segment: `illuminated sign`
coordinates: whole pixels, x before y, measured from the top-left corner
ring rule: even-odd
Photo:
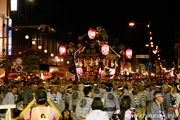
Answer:
[[[17,11],[17,0],[11,0],[11,11]]]
[[[12,30],[9,30],[9,39],[8,43],[9,41],[8,46],[8,55],[11,56],[12,54]],[[6,34],[7,36],[7,19],[5,19],[5,37],[7,37]],[[12,27],[12,18],[10,18],[9,21],[9,27]],[[5,56],[6,54],[6,38],[5,39]]]

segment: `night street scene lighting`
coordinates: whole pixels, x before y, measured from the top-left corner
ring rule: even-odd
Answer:
[[[91,119],[91,115],[96,113],[96,108],[92,107],[98,107],[95,102],[101,103],[103,99],[103,105],[97,109],[102,113],[102,117],[105,119],[113,118],[114,116],[119,117],[117,110],[123,106],[117,102],[115,98],[125,93],[135,98],[138,96],[146,98],[145,104],[139,105],[137,101],[133,101],[138,105],[127,108],[133,108],[139,119],[147,119],[147,107],[151,101],[157,109],[156,114],[163,117],[157,119],[174,118],[179,117],[178,107],[175,102],[179,101],[176,96],[180,88],[179,82],[180,76],[180,9],[176,1],[120,1],[120,3],[113,1],[104,2],[92,1],[85,3],[77,1],[73,1],[25,0],[0,0],[0,74],[1,102],[0,109],[6,109],[6,111],[1,111],[3,115],[4,119],[31,119],[31,118],[25,118],[26,112],[32,111],[32,120],[35,119],[34,113],[37,112],[33,104],[36,104],[42,114],[40,117],[50,118],[51,115],[60,119],[75,119],[75,117],[80,120]],[[54,108],[54,114],[47,115],[43,110],[49,111],[45,103]],[[165,108],[158,109],[163,102],[171,107],[169,109]],[[166,101],[167,97],[166,93],[169,93],[170,103]],[[130,100],[126,95],[123,100]],[[91,106],[93,111],[88,111]],[[98,116],[92,116],[96,119],[98,119]],[[144,118],[139,117],[144,114]],[[42,111],[40,106],[44,108]],[[38,95],[44,95],[44,97]],[[112,105],[111,103],[117,103]],[[172,114],[171,116],[166,116]]]

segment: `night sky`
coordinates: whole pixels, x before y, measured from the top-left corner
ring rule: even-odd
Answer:
[[[49,0],[34,0],[34,3],[27,2],[26,5],[26,14],[29,18],[30,23],[35,24],[48,24],[56,29],[57,33],[62,32],[60,33],[67,34],[72,33],[73,38],[74,42],[78,36],[86,33],[90,27],[94,29],[99,25],[103,27],[107,31],[110,38],[118,38],[120,43],[118,44],[126,44],[126,46],[132,49],[134,54],[148,54],[147,48],[145,48],[145,44],[148,43],[148,30],[146,25],[137,25],[133,28],[128,27],[128,22],[132,21],[139,22],[146,22],[151,21],[151,28],[154,45],[158,44],[161,51],[160,50],[161,59],[164,59],[172,63],[174,60],[174,50],[175,32],[180,26],[180,8],[178,2],[167,0],[145,0],[107,1],[83,1],[81,2],[77,1],[73,1]],[[24,6],[20,9],[24,15]],[[24,5],[26,3],[21,3],[20,5]]]

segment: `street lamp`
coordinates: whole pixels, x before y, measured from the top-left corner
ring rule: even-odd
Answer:
[[[47,53],[47,49],[44,49],[44,53]]]
[[[145,44],[145,47],[149,47],[149,44]]]
[[[60,60],[57,55],[56,57],[55,55],[56,64],[57,66],[57,64]]]
[[[55,56],[55,59],[58,59],[58,56]]]
[[[25,39],[29,39],[29,35],[25,35]]]
[[[35,45],[37,43],[34,41],[32,41],[32,44]]]
[[[54,57],[54,55],[55,54],[51,53],[51,57]]]
[[[129,22],[129,26],[133,27],[135,24],[134,22]]]
[[[42,48],[41,44],[40,46],[39,44],[38,49],[41,50]]]
[[[65,60],[62,58],[59,60],[62,62]]]

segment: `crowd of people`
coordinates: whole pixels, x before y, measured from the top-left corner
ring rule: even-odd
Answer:
[[[61,119],[66,120],[132,120],[138,120],[136,119],[145,120],[167,120],[165,119],[174,120],[180,120],[179,114],[180,108],[179,106],[180,102],[180,86],[179,82],[175,79],[167,80],[160,79],[129,80],[110,80],[88,81],[84,80],[78,81],[56,80],[52,80],[40,80],[18,81],[1,82],[0,87],[0,101],[1,105],[16,104],[16,108],[11,110],[11,114],[14,119],[37,120],[42,119],[57,120]],[[0,110],[0,119],[4,119],[6,110]]]

